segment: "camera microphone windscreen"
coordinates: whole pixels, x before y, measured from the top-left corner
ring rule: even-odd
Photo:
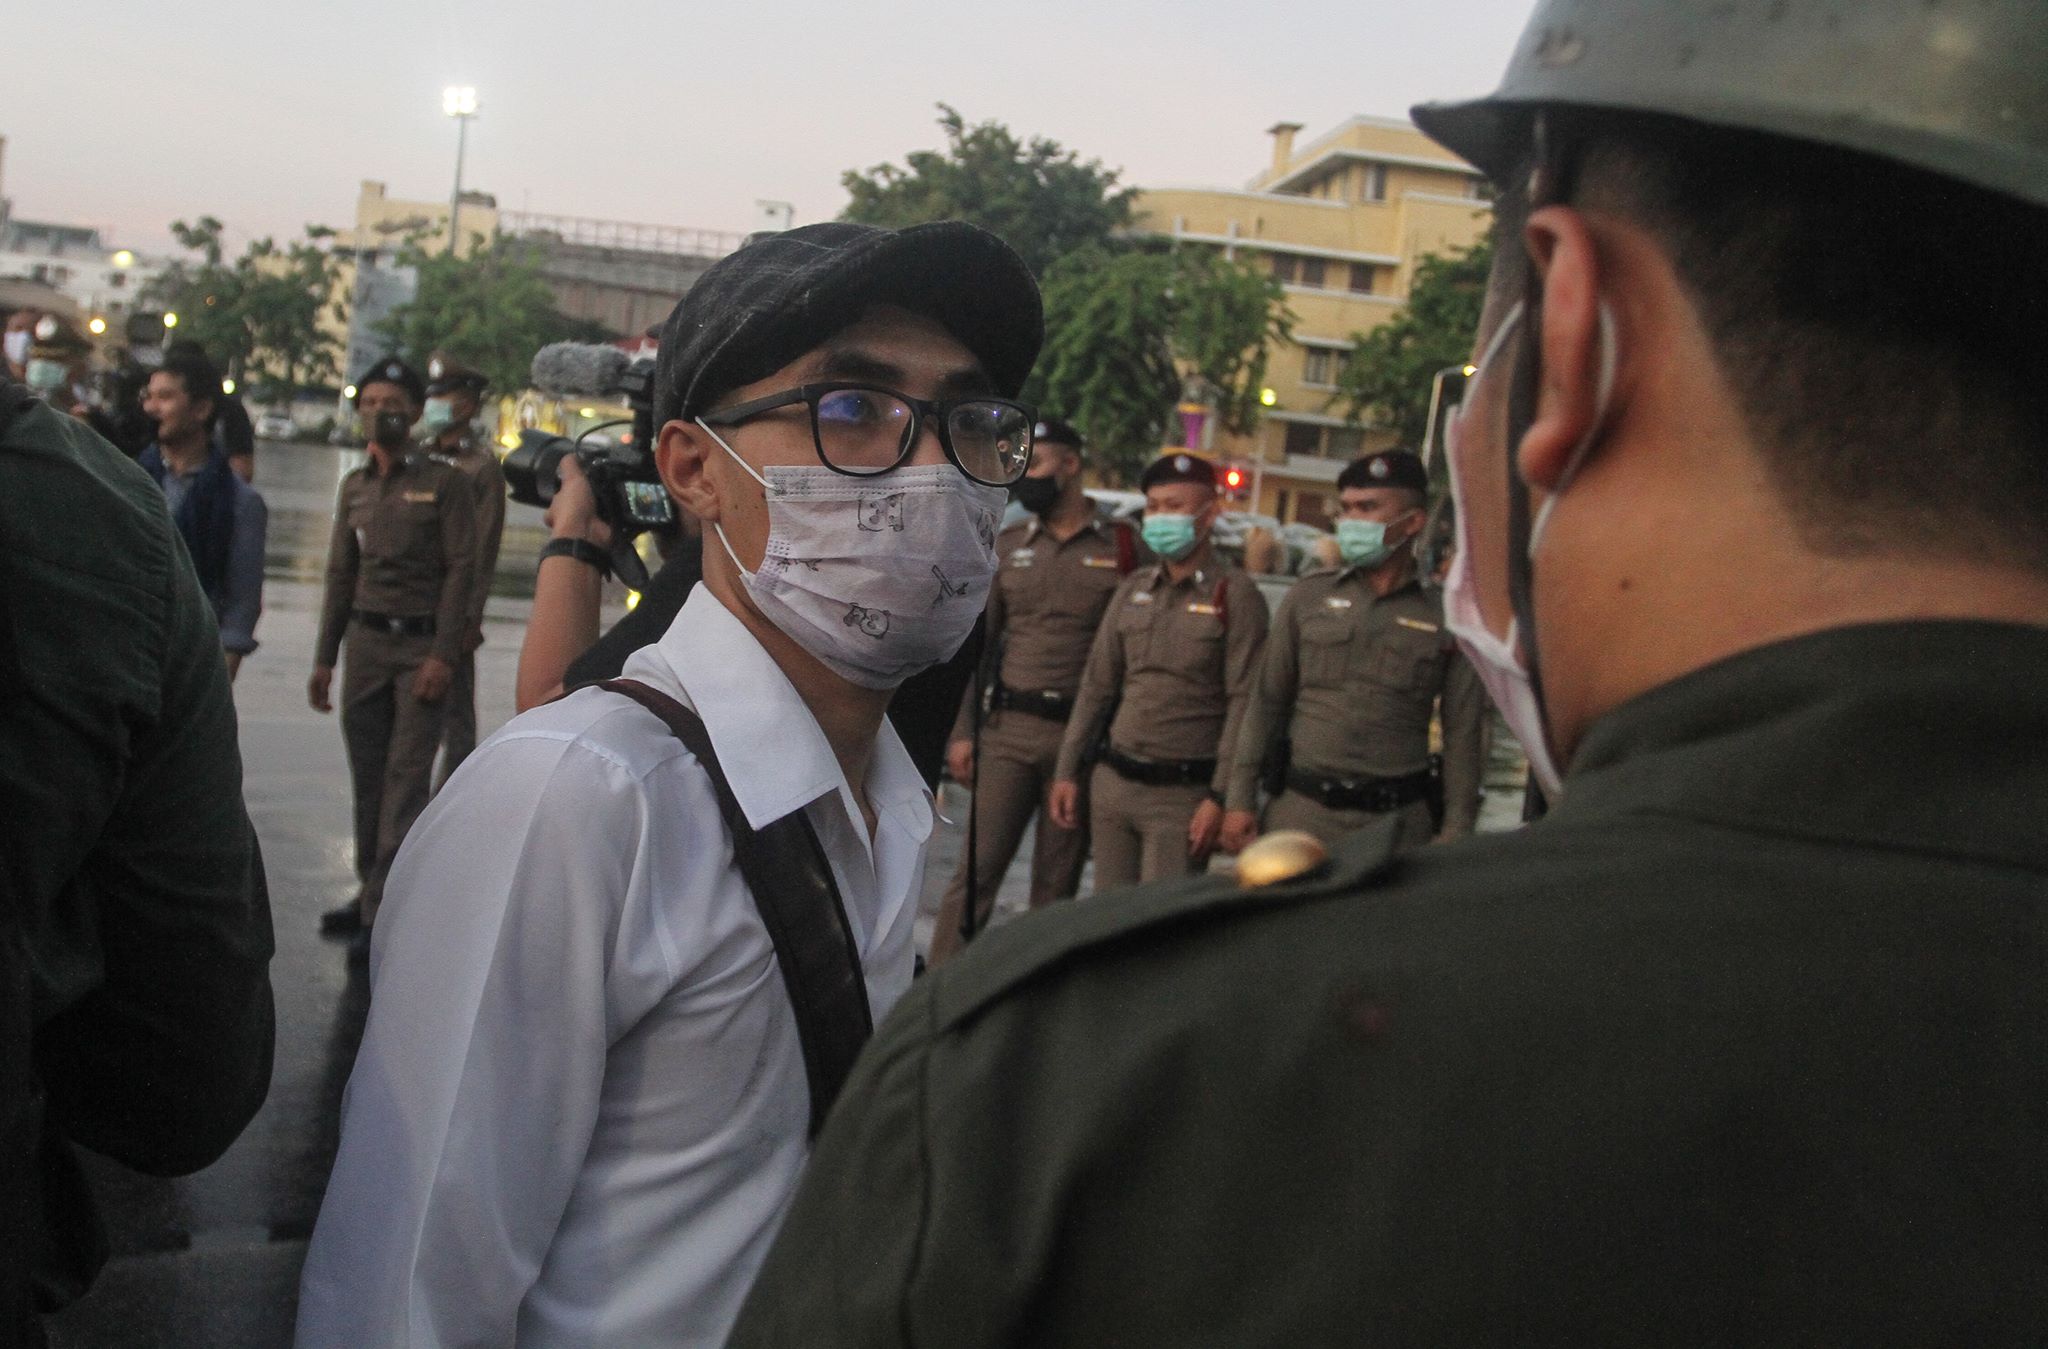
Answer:
[[[625,351],[609,345],[567,342],[559,342],[541,348],[532,360],[531,375],[535,387],[549,394],[598,395],[617,392],[631,362]]]

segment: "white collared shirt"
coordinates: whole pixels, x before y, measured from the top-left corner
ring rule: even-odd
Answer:
[[[767,933],[736,869],[708,775],[656,717],[625,697],[591,689],[517,717],[474,752],[414,826],[394,867],[375,929],[372,1010],[344,1102],[340,1149],[303,1272],[297,1343],[304,1346],[721,1344],[775,1232],[806,1155],[809,1097],[794,1017]],[[877,1022],[906,989],[932,799],[893,730],[883,722],[865,787],[877,820],[872,849],[855,799],[814,717],[758,641],[700,585],[662,639],[631,657],[625,671],[697,710],[748,820],[757,827],[804,808],[831,863],[858,945]]]

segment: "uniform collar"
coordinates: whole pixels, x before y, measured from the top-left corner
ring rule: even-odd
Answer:
[[[1210,583],[1222,574],[1222,569],[1212,552],[1209,559],[1180,584],[1200,587]],[[1168,565],[1163,559],[1152,564],[1144,588],[1150,590],[1157,590],[1160,586],[1174,584],[1168,572]]]
[[[1106,511],[1098,505],[1074,537],[1093,532],[1100,532],[1109,522]],[[1025,522],[1025,545],[1033,544],[1045,531],[1044,518],[1032,513]]]
[[[748,824],[758,829],[835,792],[863,838],[858,805],[824,733],[786,676],[746,627],[701,583],[692,590],[681,611],[656,645],[635,655],[625,673],[649,659],[658,659],[668,680],[680,686],[703,722]],[[887,718],[880,727],[868,770],[867,796],[876,813],[920,841],[931,832],[931,795]]]
[[[1594,723],[1574,756],[1556,820],[1642,812],[1718,820],[1749,829],[1900,849],[1985,858],[2048,870],[2048,833],[2040,825],[2048,791],[2048,690],[2048,628],[1967,621],[1861,625],[1816,633],[1733,656],[1643,694]]]

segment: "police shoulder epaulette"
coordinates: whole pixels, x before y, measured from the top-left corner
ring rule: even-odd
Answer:
[[[957,959],[927,977],[938,981],[932,992],[936,1028],[944,1030],[1022,987],[1112,949],[1168,930],[1224,921],[1250,911],[1300,903],[1367,888],[1394,870],[1400,833],[1398,820],[1390,815],[1346,838],[1320,863],[1268,884],[1245,883],[1225,873],[1162,882],[1053,907],[989,931],[978,940],[970,958]]]

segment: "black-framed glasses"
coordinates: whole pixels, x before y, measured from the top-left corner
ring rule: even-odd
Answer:
[[[1021,403],[989,396],[931,400],[916,399],[895,391],[859,383],[826,382],[809,384],[699,416],[707,426],[731,426],[770,411],[802,403],[808,407],[814,445],[822,463],[834,471],[857,477],[875,476],[895,469],[910,455],[926,421],[930,421],[949,460],[970,479],[987,486],[1006,487],[1023,478],[1030,464],[1035,414]]]

